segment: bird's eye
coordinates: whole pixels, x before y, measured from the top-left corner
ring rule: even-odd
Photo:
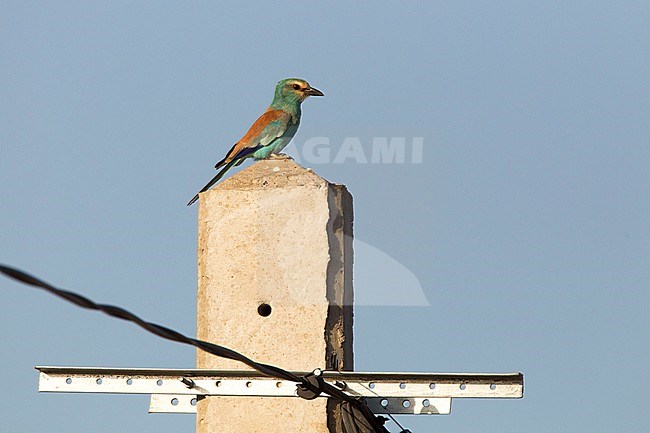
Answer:
[[[292,86],[294,90],[298,90],[300,89],[300,85],[298,84],[293,84],[293,86]]]

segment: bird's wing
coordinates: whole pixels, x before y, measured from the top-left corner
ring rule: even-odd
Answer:
[[[257,150],[272,143],[276,139],[282,136],[285,132],[291,119],[291,114],[285,111],[280,110],[268,109],[253,124],[245,135],[230,149],[225,158],[217,163],[214,167],[217,169],[235,160],[243,159]]]

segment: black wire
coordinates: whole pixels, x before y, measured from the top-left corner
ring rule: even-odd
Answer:
[[[275,366],[256,362],[242,354],[228,348],[205,341],[191,338],[164,326],[149,322],[120,307],[103,304],[98,304],[83,296],[70,291],[57,288],[41,280],[18,269],[0,264],[0,272],[8,277],[26,284],[43,289],[80,307],[103,312],[107,315],[132,322],[153,334],[165,339],[194,346],[211,354],[221,357],[241,362],[264,375],[297,383],[302,386],[313,390],[313,386],[304,378]],[[351,396],[325,382],[322,389],[328,395],[353,405],[356,410],[368,421],[376,433],[390,433],[383,425],[383,420],[374,415],[365,404],[363,400]]]
[[[344,433],[372,433],[374,430],[370,424],[363,418],[363,416],[356,407],[347,402],[340,403],[341,410]]]

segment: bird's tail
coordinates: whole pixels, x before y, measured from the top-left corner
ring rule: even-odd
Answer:
[[[236,165],[244,159],[234,159],[234,160],[225,165],[225,167],[214,176],[195,196],[188,202],[187,206],[191,205],[199,199],[199,194],[206,191],[219,181],[232,166]]]

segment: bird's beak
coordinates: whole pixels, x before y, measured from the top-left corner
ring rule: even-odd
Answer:
[[[304,89],[304,94],[308,96],[324,96],[324,94],[319,90],[315,88],[311,87]]]

